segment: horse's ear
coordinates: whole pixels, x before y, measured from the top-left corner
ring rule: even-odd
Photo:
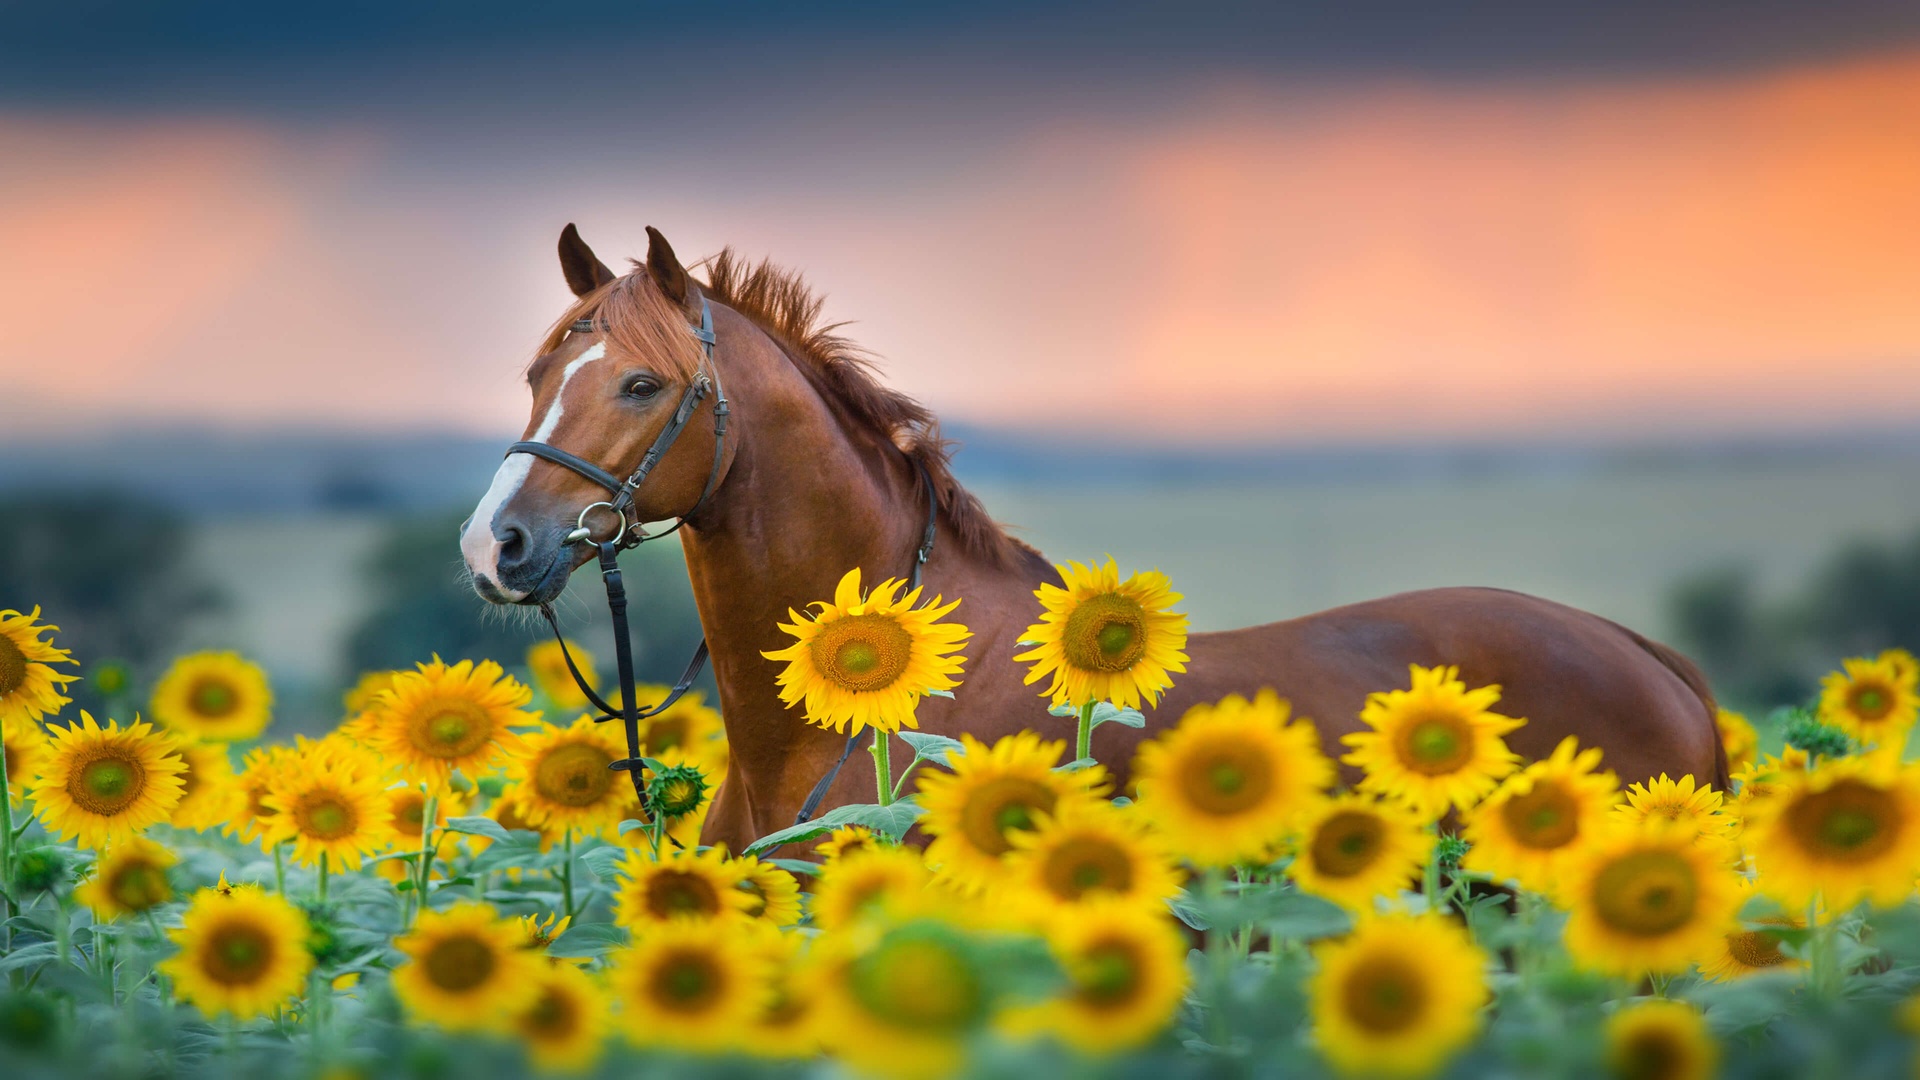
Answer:
[[[677,304],[686,304],[689,293],[689,275],[683,267],[665,237],[654,227],[648,226],[649,246],[646,263],[648,273],[664,294]]]
[[[577,296],[583,296],[614,280],[617,275],[601,262],[582,238],[573,223],[567,223],[560,236],[558,246],[560,264],[569,288]]]

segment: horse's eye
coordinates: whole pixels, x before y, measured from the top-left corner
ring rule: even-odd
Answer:
[[[660,390],[659,384],[649,377],[639,377],[629,381],[624,391],[627,396],[643,400],[655,396]]]

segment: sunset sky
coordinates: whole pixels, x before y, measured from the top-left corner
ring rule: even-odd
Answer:
[[[503,3],[465,4],[457,26],[437,6],[287,7],[200,2],[163,10],[95,1],[0,19],[0,436],[86,423],[517,432],[527,413],[521,367],[566,298],[552,250],[560,226],[574,220],[607,261],[641,252],[651,223],[691,259],[727,244],[803,268],[894,381],[958,421],[1118,442],[1251,443],[1560,437],[1631,439],[1920,426],[1920,18],[1911,5],[1839,5],[1791,18],[1786,5],[1623,4],[1590,18],[1492,4],[1439,19],[1423,5],[1367,5],[1311,18],[1237,7],[1163,26],[1146,5],[1031,12],[1023,5],[722,5],[712,20],[629,5],[588,5],[536,18]]]

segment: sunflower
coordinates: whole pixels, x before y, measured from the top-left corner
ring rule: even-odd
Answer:
[[[754,924],[743,921],[719,924],[672,921],[653,924],[631,947],[615,954],[609,982],[623,1015],[621,1027],[632,1040],[644,1044],[666,1044],[700,1051],[730,1047],[760,1014],[770,991],[767,953],[753,944],[760,936]]]
[[[176,855],[161,846],[141,836],[113,846],[96,864],[89,880],[75,889],[75,898],[90,907],[99,921],[108,921],[123,915],[138,915],[171,899],[173,894],[167,871],[178,862]]]
[[[1731,778],[1737,789],[1736,804],[1738,815],[1743,819],[1751,814],[1755,806],[1771,797],[1783,783],[1794,776],[1804,774],[1811,767],[1811,760],[1807,752],[1786,746],[1778,757],[1763,755],[1744,769],[1734,772]]]
[[[846,927],[875,915],[894,914],[918,908],[924,904],[932,878],[917,850],[887,845],[868,848],[841,855],[825,864],[816,880],[808,903],[813,925],[825,931]]]
[[[281,772],[289,767],[295,755],[293,748],[285,746],[255,747],[248,751],[242,761],[242,770],[237,778],[237,785],[244,804],[237,816],[227,822],[222,831],[250,843],[264,837],[269,819],[274,812],[264,801]]]
[[[720,713],[705,704],[703,691],[690,690],[662,712],[647,718],[642,735],[643,749],[648,756],[659,757],[662,753],[679,749],[699,759],[712,752],[716,743],[724,745],[724,725]],[[672,691],[669,687],[642,683],[635,691],[636,702],[643,708],[651,708],[665,701]]]
[[[506,773],[528,817],[550,828],[591,832],[618,823],[631,796],[631,786],[623,775],[608,766],[627,756],[612,726],[597,724],[584,715],[565,728],[543,723],[535,733],[525,734],[510,758]]]
[[[557,957],[550,954],[549,949],[570,927],[573,917],[548,913],[544,919],[535,915],[522,915],[516,921],[522,937],[522,947],[546,957],[551,963],[585,967],[592,963],[591,958],[577,957]]]
[[[355,742],[365,743],[371,733],[373,724],[372,709],[382,694],[391,689],[394,679],[402,672],[391,670],[379,670],[361,673],[354,686],[343,695],[344,719],[337,730],[339,734]]]
[[[777,625],[797,640],[789,648],[763,653],[766,658],[787,663],[777,679],[783,704],[803,704],[806,720],[825,728],[856,733],[870,725],[885,733],[918,726],[914,713],[920,698],[932,691],[947,692],[956,687],[965,656],[955,655],[972,632],[960,624],[940,621],[960,604],[959,600],[944,604],[939,596],[919,608],[920,586],[899,595],[905,582],[888,578],[863,597],[860,589],[861,571],[857,566],[840,579],[832,601],[809,604],[818,611],[810,615],[789,609],[793,623]]]
[[[799,885],[793,874],[782,868],[752,856],[745,856],[731,860],[741,875],[738,887],[750,894],[751,902],[744,910],[748,916],[762,921],[773,927],[786,927],[798,922],[802,914]]]
[[[1803,967],[1803,961],[1786,955],[1781,949],[1781,932],[1805,929],[1804,914],[1796,915],[1774,905],[1772,911],[1757,919],[1743,919],[1742,924],[1728,930],[1724,936],[1722,948],[1699,962],[1700,973],[1706,978],[1718,981],[1727,981],[1767,971],[1789,971]],[[1741,911],[1759,894],[1755,882],[1743,878],[1740,883]]]
[[[49,747],[49,741],[45,732],[37,721],[10,715],[0,715],[0,750],[4,751],[6,788],[13,801],[18,803],[24,800],[29,785],[38,772]]]
[[[23,614],[13,609],[0,610],[0,722],[37,722],[48,716],[57,714],[70,700],[59,691],[67,684],[80,678],[55,672],[50,665],[58,663],[75,664],[68,651],[56,647],[41,635],[58,631],[58,627],[39,622],[40,608],[35,607],[31,613]]]
[[[1183,1000],[1187,982],[1186,959],[1190,946],[1185,934],[1163,912],[1135,904],[1097,901],[1078,906],[1052,921],[1046,936],[1051,951],[1068,979],[1062,996],[1037,1006],[1012,1011],[1006,1022],[1016,1032],[1040,1031],[1054,1034],[1086,1054],[1109,1054],[1137,1047],[1164,1030]]]
[[[316,866],[324,856],[335,869],[358,870],[364,857],[392,846],[392,820],[383,782],[365,763],[323,752],[298,753],[292,765],[278,774],[261,801],[270,814],[263,822],[267,847],[291,841],[291,858],[300,865]]]
[[[1300,818],[1297,848],[1285,872],[1303,892],[1314,894],[1357,911],[1371,910],[1376,897],[1396,895],[1416,877],[1429,859],[1435,838],[1422,821],[1402,804],[1359,793],[1344,793],[1319,801]]]
[[[520,738],[509,729],[534,723],[539,715],[524,710],[532,691],[503,673],[496,662],[465,660],[450,666],[437,658],[414,671],[397,674],[390,689],[379,697],[371,710],[367,744],[385,760],[397,766],[406,779],[445,788],[455,768],[476,777],[494,768],[520,746]]]
[[[1849,658],[1843,661],[1843,670],[1825,675],[1818,710],[1821,721],[1840,728],[1865,744],[1898,745],[1920,714],[1920,693],[1916,692],[1915,675],[1895,659]]]
[[[530,647],[526,654],[526,663],[534,684],[555,707],[563,711],[574,711],[587,708],[589,702],[570,672],[561,641],[544,640]],[[566,641],[564,648],[570,652],[589,688],[598,689],[598,684],[592,656],[576,642]]]
[[[1121,808],[1100,800],[1081,798],[1062,801],[1052,812],[1040,812],[1031,831],[1012,833],[1013,848],[1006,861],[1005,876],[1052,906],[1111,901],[1132,903],[1163,913],[1166,901],[1180,892],[1182,877],[1164,846],[1132,807]]]
[[[539,837],[540,851],[549,852],[562,838],[560,831],[532,822],[523,794],[508,790],[485,810],[485,815],[509,831],[526,831],[535,833]],[[467,839],[470,849],[477,853],[490,844],[487,838],[469,835]],[[413,817],[416,822],[424,812],[423,808],[414,812]],[[629,838],[638,836],[630,833]]]
[[[1083,706],[1105,700],[1123,709],[1150,706],[1173,684],[1169,672],[1185,672],[1188,616],[1168,610],[1183,597],[1171,591],[1167,577],[1158,571],[1142,571],[1122,581],[1111,557],[1102,565],[1090,567],[1074,562],[1055,567],[1065,587],[1044,583],[1034,592],[1042,606],[1041,621],[1027,628],[1019,644],[1035,647],[1012,658],[1017,662],[1033,662],[1025,681],[1029,685],[1051,676],[1045,695],[1056,705]]]
[[[919,803],[927,811],[920,825],[932,839],[925,856],[941,879],[966,892],[979,895],[1002,873],[1001,860],[1011,848],[1012,835],[1033,829],[1037,815],[1053,812],[1058,802],[1105,792],[1106,771],[1098,766],[1071,772],[1054,772],[1066,744],[1060,741],[1044,742],[1030,730],[1000,739],[990,748],[967,733],[959,736],[965,752],[949,759],[950,772],[924,771],[918,779]]]
[[[1602,826],[1608,812],[1618,799],[1618,781],[1612,772],[1596,772],[1602,753],[1597,747],[1579,751],[1575,737],[1565,737],[1548,759],[1534,763],[1504,781],[1465,817],[1463,836],[1472,845],[1462,865],[1501,880],[1512,880],[1535,892],[1552,895],[1564,865],[1584,839]]]
[[[619,924],[638,930],[666,922],[708,922],[742,916],[756,904],[756,898],[740,886],[745,876],[743,865],[729,859],[723,849],[680,849],[656,859],[646,850],[629,850],[620,866],[624,879],[615,897],[615,918]]]
[[[522,947],[517,925],[500,919],[492,905],[463,901],[442,912],[423,911],[413,931],[395,940],[394,947],[410,958],[392,972],[392,986],[411,1016],[454,1030],[488,1030],[533,1004],[539,992],[537,977],[550,967],[536,954]]]
[[[760,934],[755,942],[766,953],[768,990],[759,1013],[742,1038],[746,1050],[759,1056],[780,1059],[801,1059],[817,1057],[822,1046],[818,1027],[818,995],[812,991],[819,981],[817,954],[806,947],[807,937],[794,933]]]
[[[1624,794],[1624,801],[1614,807],[1613,816],[1622,823],[1633,824],[1656,818],[1663,819],[1712,837],[1729,838],[1738,830],[1739,820],[1724,810],[1724,795],[1705,784],[1698,786],[1690,774],[1674,781],[1663,772],[1657,779],[1630,786]]]
[[[85,847],[100,849],[110,841],[129,838],[166,819],[181,798],[183,764],[174,739],[138,719],[125,729],[112,720],[104,730],[83,710],[80,724],[54,730],[32,792],[37,814],[50,830]]]
[[[1614,826],[1584,845],[1566,867],[1567,884],[1558,894],[1571,910],[1564,931],[1566,946],[1577,962],[1596,971],[1634,978],[1647,974],[1676,974],[1717,948],[1735,919],[1740,901],[1738,880],[1731,868],[1734,851],[1731,845],[1664,822],[1650,822],[1637,827]]]
[[[1475,1035],[1479,1025],[1478,1013],[1488,996],[1486,977],[1488,958],[1459,925],[1441,915],[1430,914],[1364,916],[1350,936],[1320,945],[1314,952],[1318,968],[1309,985],[1315,1038],[1323,1054],[1344,1073],[1413,1076],[1432,1072]]]
[[[598,981],[579,967],[571,965],[548,965],[534,977],[536,993],[530,1003],[511,1014],[511,1027],[525,1045],[536,1068],[544,1072],[586,1072],[599,1061],[610,1022],[610,1000]]]
[[[419,850],[424,839],[427,793],[417,785],[402,784],[387,787],[381,792],[385,801],[390,830],[389,846],[393,848]],[[458,792],[444,791],[435,795],[435,828],[444,826],[450,817],[461,816],[466,810],[466,800]],[[467,836],[466,839],[486,841],[484,837]],[[504,798],[494,803],[495,807],[508,800]]]
[[[1803,907],[1818,895],[1831,910],[1843,910],[1864,898],[1884,907],[1900,903],[1912,890],[1915,866],[1920,866],[1920,771],[1885,759],[1853,758],[1824,761],[1811,772],[1790,776],[1771,797],[1757,806],[1747,840],[1763,889],[1791,907]]]
[[[1501,698],[1498,685],[1468,690],[1453,666],[1427,668],[1411,665],[1411,689],[1370,694],[1359,716],[1372,730],[1346,735],[1342,741],[1353,749],[1340,760],[1366,770],[1359,788],[1400,799],[1429,819],[1443,815],[1450,807],[1465,809],[1493,790],[1500,780],[1517,768],[1519,759],[1500,738],[1526,722],[1488,711]]]
[[[1625,1080],[1707,1080],[1716,1075],[1719,1051],[1698,1008],[1686,1002],[1669,1000],[1650,1000],[1618,1010],[1608,1018],[1606,1029],[1608,1044],[1607,1059],[1613,1076]]]
[[[956,1074],[964,1056],[965,1040],[988,1022],[993,1004],[983,950],[952,925],[922,918],[881,933],[863,933],[821,938],[824,953],[815,992],[819,995],[820,1029],[830,1049],[858,1070],[911,1080]]]
[[[184,914],[182,927],[168,933],[180,951],[157,966],[174,980],[175,992],[207,1014],[227,1013],[240,1020],[269,1014],[303,991],[314,961],[306,945],[311,931],[306,915],[283,898],[253,887],[229,887],[227,891],[202,888]]]
[[[1293,821],[1334,779],[1334,767],[1321,752],[1319,737],[1308,719],[1291,720],[1289,703],[1269,689],[1261,691],[1251,702],[1237,694],[1189,709],[1176,728],[1139,747],[1132,772],[1140,795],[1139,809],[1183,857],[1199,865],[1219,866],[1261,856],[1284,835]]]
[[[857,825],[844,825],[834,829],[818,842],[814,852],[824,861],[829,863],[841,857],[883,845],[869,827]]]
[[[150,708],[156,723],[186,738],[215,741],[239,741],[257,738],[270,723],[273,697],[263,669],[232,652],[200,652],[176,658],[154,688]]]
[[[217,829],[230,823],[245,804],[243,795],[224,744],[189,742],[177,746],[185,769],[179,775],[183,791],[182,797],[171,813],[168,823],[177,828],[195,830]]]
[[[1758,736],[1756,730],[1743,714],[1722,708],[1716,712],[1716,725],[1727,758],[1730,772],[1736,772],[1752,764],[1756,758],[1758,747]]]
[[[1884,650],[1875,658],[1879,662],[1891,665],[1897,677],[1911,684],[1920,683],[1920,660],[1909,650],[1899,647],[1892,647]]]

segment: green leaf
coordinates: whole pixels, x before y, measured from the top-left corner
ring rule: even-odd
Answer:
[[[1113,722],[1137,729],[1144,728],[1146,721],[1143,713],[1133,708],[1118,708],[1107,701],[1095,704],[1090,721],[1090,728],[1096,728],[1105,723]]]
[[[929,689],[923,692],[928,696],[932,696],[944,698],[950,700],[954,700],[955,696],[951,690]]]
[[[627,855],[627,849],[612,847],[600,847],[585,852],[577,856],[579,862],[601,880],[611,882],[619,876],[619,867]]]
[[[822,836],[843,825],[856,824],[884,833],[897,842],[925,812],[910,796],[887,806],[872,804],[850,804],[836,808],[817,819],[783,829],[756,840],[744,850],[744,854],[754,855],[788,844],[800,843]]]
[[[623,947],[630,943],[630,936],[625,928],[609,923],[586,923],[571,926],[548,947],[548,955],[561,958],[597,958],[616,948]]]
[[[1301,941],[1310,941],[1346,932],[1351,927],[1351,917],[1340,907],[1324,899],[1277,884],[1250,883],[1240,890],[1215,899],[1191,897],[1203,918],[1214,926],[1233,927],[1248,925],[1262,925],[1276,938]]]
[[[1079,711],[1077,707],[1069,704],[1057,704],[1049,707],[1048,711],[1049,715],[1057,717],[1077,717]]]
[[[620,822],[618,828],[618,834],[623,837],[630,832],[649,828],[650,823],[636,819],[625,819]]]
[[[796,859],[775,858],[764,861],[794,874],[811,876],[819,873],[822,867],[820,863]]]
[[[950,766],[953,758],[965,754],[964,745],[957,740],[945,736],[929,733],[903,730],[896,734],[913,748],[916,760],[927,760],[943,766]]]
[[[1211,929],[1211,923],[1202,913],[1194,899],[1184,894],[1167,900],[1167,905],[1174,915],[1190,928],[1203,932]]]
[[[1074,760],[1055,767],[1052,771],[1059,772],[1075,772],[1100,764],[1094,757],[1088,757]]]
[[[491,818],[480,816],[450,818],[446,826],[446,830],[460,833],[485,837],[498,842],[510,841],[511,837],[505,828]]]

